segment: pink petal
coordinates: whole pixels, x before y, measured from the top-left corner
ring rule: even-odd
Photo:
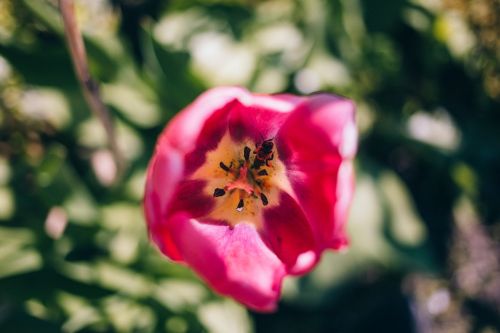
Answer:
[[[287,173],[298,200],[305,212],[315,236],[320,245],[320,249],[329,247],[338,249],[346,245],[348,241],[343,227],[347,218],[348,208],[352,196],[354,185],[352,166],[350,162],[356,152],[357,134],[354,119],[354,106],[351,101],[338,97],[324,94],[313,96],[307,101],[299,105],[283,125],[277,136],[277,147],[281,158],[287,167]]]
[[[311,269],[316,263],[318,259],[316,252],[316,244],[311,230],[303,211],[295,200],[288,194],[282,191],[279,206],[264,210],[264,219],[265,221],[263,235],[265,239],[269,242],[271,248],[285,265],[289,274],[303,274]]]
[[[194,219],[190,219],[186,214],[176,214],[169,222],[175,243],[183,254],[184,260],[195,270],[219,293],[230,296],[251,308],[261,311],[271,311],[275,309],[280,293],[281,282],[285,274],[285,270],[282,263],[270,249],[266,246],[253,226],[245,223],[240,223],[233,228],[223,225],[201,223]]]
[[[231,111],[228,127],[231,135],[237,142],[247,137],[258,143],[258,142],[275,137],[277,132],[289,115],[305,98],[286,94],[278,94],[276,95],[252,95],[251,98],[241,99],[239,101]]]
[[[353,198],[355,185],[355,175],[352,161],[347,160],[342,163],[339,169],[336,191],[336,196],[338,200],[335,206],[334,213],[336,223],[332,232],[334,236],[331,238],[330,243],[326,245],[336,249],[340,249],[348,245],[348,238],[345,232],[345,225],[347,221],[350,206]]]
[[[275,137],[278,130],[287,118],[289,113],[276,111],[264,108],[258,105],[246,106],[240,103],[236,103],[230,113],[228,127],[232,138],[236,141],[240,141],[245,138],[249,138],[257,143]]]
[[[205,161],[207,152],[215,149],[222,138],[227,131],[228,123],[228,117],[230,113],[239,102],[235,100],[227,104],[221,109],[213,113],[206,121],[204,125],[200,130],[194,149],[186,155],[185,159],[186,165],[185,176],[187,177],[198,169]]]
[[[206,182],[202,180],[184,180],[179,183],[173,196],[167,214],[170,216],[180,212],[188,213],[191,217],[195,218],[206,215],[211,211],[215,203],[213,197],[206,196],[203,191]]]
[[[290,112],[294,110],[298,104],[302,103],[306,98],[301,96],[297,96],[289,94],[280,94],[268,95],[260,94],[256,94],[252,96],[252,104],[261,108],[272,110],[279,112],[286,113]]]
[[[172,119],[164,131],[159,141],[167,140],[171,146],[182,152],[187,153],[191,152],[196,146],[201,132],[211,117],[217,112],[226,108],[228,104],[237,99],[245,99],[251,96],[245,89],[236,87],[220,87],[209,90],[200,96],[193,102]]]
[[[163,253],[173,260],[178,261],[183,259],[176,247],[172,242],[169,230],[165,227],[165,220],[166,212],[178,183],[182,179],[183,167],[182,156],[168,145],[164,144],[161,150],[157,149],[156,154],[149,164],[143,206],[151,237]]]

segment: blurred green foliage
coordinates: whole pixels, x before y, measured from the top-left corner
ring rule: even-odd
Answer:
[[[399,332],[498,332],[500,328],[500,112],[499,17],[498,0],[417,0],[274,0],[270,1],[246,0],[112,0],[76,1],[79,21],[84,33],[92,74],[100,84],[105,103],[110,107],[117,129],[119,143],[128,164],[121,182],[111,186],[113,168],[101,125],[91,116],[74,75],[55,0],[1,0],[0,9],[0,332],[359,332],[372,331]],[[186,268],[167,262],[148,241],[140,206],[146,167],[157,137],[167,121],[207,87],[231,83],[264,93],[286,92],[306,94],[320,90],[345,95],[357,101],[360,135],[357,190],[349,225],[352,245],[348,253],[326,253],[317,269],[306,277],[287,279],[278,313],[264,315],[252,313],[232,301],[216,295]]]

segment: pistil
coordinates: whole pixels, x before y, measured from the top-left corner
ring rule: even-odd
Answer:
[[[245,145],[243,152],[243,156],[244,160],[239,160],[238,167],[234,167],[233,160],[228,165],[221,161],[218,166],[226,172],[228,176],[232,176],[236,178],[229,182],[222,188],[214,188],[213,197],[221,197],[228,193],[228,195],[238,195],[239,199],[236,208],[237,212],[242,212],[245,206],[245,200],[248,198],[260,199],[263,206],[269,205],[269,201],[267,197],[262,191],[264,189],[265,177],[269,175],[268,171],[262,167],[270,167],[269,163],[273,157],[272,150],[273,144],[269,141],[265,141],[266,146],[257,146],[254,155],[253,161],[251,161],[251,149]],[[262,152],[266,153],[265,157]]]
[[[242,190],[248,194],[248,195],[252,195],[254,192],[254,187],[250,184],[249,183],[248,172],[248,168],[245,164],[240,167],[238,178],[234,181],[229,183],[225,186],[225,190],[227,191],[231,191],[237,189]]]

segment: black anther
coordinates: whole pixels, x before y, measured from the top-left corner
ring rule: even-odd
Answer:
[[[244,200],[242,199],[240,199],[236,209],[239,211],[242,211],[244,206]]]
[[[268,198],[264,195],[266,194],[261,193],[260,196],[261,200],[263,205],[266,206],[268,203]]]
[[[230,167],[227,166],[222,162],[219,163],[220,168],[227,172],[231,171],[230,170]]]
[[[244,157],[246,161],[250,161],[249,160],[251,149],[249,147],[245,146],[244,151]]]
[[[215,197],[219,197],[224,195],[225,194],[225,190],[221,188],[215,188],[213,196]]]

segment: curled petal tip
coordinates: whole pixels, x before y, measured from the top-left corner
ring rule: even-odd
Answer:
[[[358,133],[357,128],[354,122],[351,122],[346,125],[343,132],[343,137],[339,149],[340,153],[344,158],[348,159],[352,159],[355,155],[357,150],[358,140]]]

